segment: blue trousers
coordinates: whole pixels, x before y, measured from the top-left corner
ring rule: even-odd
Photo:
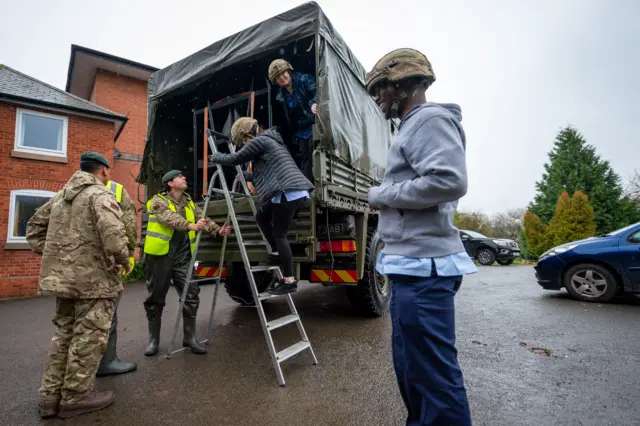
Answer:
[[[401,275],[389,275],[392,292],[391,303],[393,362],[401,394],[408,412],[406,426],[422,425],[437,426],[472,426],[471,417],[462,373],[457,360],[457,350],[455,346],[455,326],[454,297],[462,282],[462,276],[444,277],[437,276],[435,270],[430,278]]]

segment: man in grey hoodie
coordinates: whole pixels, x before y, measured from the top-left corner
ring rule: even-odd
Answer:
[[[377,264],[377,271],[388,276],[392,287],[391,312],[393,330],[392,341],[394,366],[401,393],[408,412],[406,425],[471,425],[471,417],[462,373],[458,363],[455,336],[454,296],[460,287],[463,275],[478,271],[465,251],[458,230],[452,223],[459,199],[467,193],[467,180],[465,152],[466,139],[461,123],[461,111],[458,105],[426,102],[425,91],[436,80],[431,64],[423,54],[413,49],[398,49],[383,56],[367,76],[367,89],[388,119],[400,119],[397,135],[388,155],[386,172],[381,186],[371,188],[368,195],[370,207],[379,209],[378,232],[385,245]]]

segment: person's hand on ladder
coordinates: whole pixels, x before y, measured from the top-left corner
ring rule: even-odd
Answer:
[[[226,222],[225,222],[223,226],[221,227],[219,231],[218,230],[219,235],[223,236],[225,234],[229,235],[231,233],[232,229],[232,225],[231,225]]]

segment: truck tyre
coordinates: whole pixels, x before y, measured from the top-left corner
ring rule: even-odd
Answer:
[[[375,270],[377,259],[384,245],[376,230],[370,228],[367,237],[366,253],[363,278],[359,281],[357,286],[353,286],[345,287],[349,302],[361,312],[368,316],[379,317],[384,315],[389,309],[391,294],[391,285],[386,277],[380,274]]]
[[[255,303],[249,284],[248,277],[243,262],[230,262],[227,267],[227,275],[225,281],[225,289],[232,300],[244,306],[253,306]],[[265,271],[263,272],[255,272],[254,275],[256,281],[256,285],[259,293],[266,292],[273,279],[273,271]]]
[[[476,258],[481,265],[488,266],[492,265],[495,261],[495,254],[492,249],[484,248],[480,250],[476,253]]]

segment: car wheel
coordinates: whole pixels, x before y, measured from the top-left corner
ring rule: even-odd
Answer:
[[[617,293],[619,289],[619,284],[613,274],[608,270],[600,265],[592,264],[582,264],[571,267],[567,270],[564,276],[564,285],[571,297],[577,300],[588,302],[605,302],[611,300]]]
[[[514,261],[513,259],[507,259],[503,260],[497,260],[497,261],[500,265],[507,266],[511,265]]]
[[[481,265],[487,266],[492,265],[495,261],[495,253],[491,250],[486,248],[478,251],[476,257],[478,261]]]

